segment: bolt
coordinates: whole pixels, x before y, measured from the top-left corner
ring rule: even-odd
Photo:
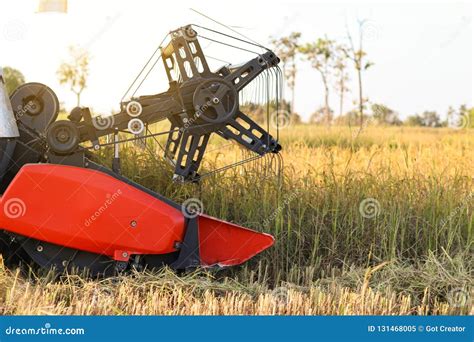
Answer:
[[[37,247],[37,251],[40,252],[44,251],[43,250],[43,246],[39,245]]]
[[[133,228],[135,228],[137,226],[137,222],[134,220],[130,222],[130,226]]]
[[[128,253],[127,252],[123,252],[122,255],[123,258],[127,258],[128,257]]]
[[[215,96],[212,100],[213,103],[215,104],[219,104],[220,102],[220,100],[216,97]]]
[[[62,263],[63,267],[66,267],[68,263],[67,260],[63,260]]]

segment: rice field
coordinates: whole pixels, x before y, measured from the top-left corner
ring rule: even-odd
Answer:
[[[234,315],[395,314],[472,314],[474,204],[474,130],[464,130],[394,127],[367,127],[361,131],[356,128],[301,125],[282,129],[281,134],[283,168],[278,171],[276,158],[253,163],[205,178],[201,184],[178,185],[170,182],[171,170],[166,162],[132,145],[122,150],[124,175],[179,202],[191,197],[200,198],[207,214],[274,235],[276,239],[275,245],[243,266],[219,272],[199,270],[191,274],[177,275],[168,270],[153,274],[144,273],[99,280],[70,275],[52,282],[52,276],[26,275],[0,267],[0,314],[85,314]],[[241,159],[244,153],[235,145],[228,146],[226,142],[214,142],[203,168],[212,169]],[[111,151],[103,150],[100,157],[109,156]],[[159,145],[153,143],[148,149],[157,149]]]

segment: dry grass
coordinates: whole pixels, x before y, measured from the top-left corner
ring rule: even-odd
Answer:
[[[49,277],[26,277],[0,268],[0,313],[8,314],[292,314],[473,314],[472,306],[474,219],[474,132],[470,130],[368,127],[359,134],[357,128],[335,127],[328,128],[305,125],[283,130],[281,136],[285,166],[283,176],[280,180],[274,178],[262,179],[258,165],[250,165],[205,179],[200,186],[170,184],[171,171],[165,162],[131,146],[123,151],[123,172],[136,181],[179,202],[189,197],[200,197],[208,214],[273,234],[276,238],[276,245],[245,265],[213,276],[201,273],[179,277],[167,271],[157,275],[145,274],[95,281],[76,276],[63,277],[60,281],[52,282]],[[239,148],[215,143],[204,169],[238,160],[243,155]],[[367,198],[374,198],[380,205],[376,216],[367,218],[360,214],[360,203]],[[460,303],[453,299],[452,293],[466,294],[467,300]],[[103,150],[103,156],[110,155],[110,150]]]
[[[210,276],[197,273],[185,276],[178,276],[167,269],[158,274],[149,274],[143,273],[103,280],[90,280],[74,275],[64,276],[58,281],[52,282],[47,277],[33,281],[27,281],[17,272],[13,272],[0,268],[1,291],[0,313],[4,315],[57,315],[104,315],[108,314],[119,315],[370,315],[449,314],[473,313],[472,309],[454,307],[430,297],[429,289],[424,292],[421,303],[415,305],[411,296],[393,292],[384,293],[372,290],[368,285],[368,280],[358,291],[339,285],[302,287],[286,286],[270,290],[261,284],[243,285],[231,280],[217,281]]]

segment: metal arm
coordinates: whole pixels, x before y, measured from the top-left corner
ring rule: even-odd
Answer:
[[[215,133],[226,139],[234,140],[244,147],[261,155],[271,152],[277,153],[281,148],[277,141],[267,132],[239,109],[239,93],[265,70],[277,66],[280,60],[273,52],[268,51],[239,66],[224,66],[216,72],[211,72],[198,40],[198,35],[191,26],[185,26],[170,33],[171,41],[161,49],[161,55],[169,82],[169,90],[163,93],[139,97],[123,103],[121,112],[109,117],[92,118],[88,109],[83,109],[68,121],[59,121],[52,124],[47,134],[50,147],[53,152],[61,155],[73,153],[81,142],[90,141],[97,146],[99,137],[123,130],[136,134],[141,126],[167,119],[171,122],[171,129],[166,144],[165,155],[175,166],[175,176],[184,180],[195,179],[211,134]],[[72,135],[72,142],[65,144],[63,135],[66,131]]]

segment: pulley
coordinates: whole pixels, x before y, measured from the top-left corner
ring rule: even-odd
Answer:
[[[128,124],[128,128],[129,132],[135,135],[139,135],[144,132],[145,127],[143,121],[139,119],[131,119]]]
[[[76,125],[72,121],[62,120],[51,124],[47,132],[46,136],[48,144],[51,150],[60,155],[66,155],[71,153],[75,151],[80,142],[80,135]]]
[[[11,96],[11,102],[15,116],[19,121],[28,127],[42,134],[45,133],[49,125],[57,119],[60,107],[58,99],[55,93],[48,87],[40,83],[26,83],[16,89]]]
[[[199,84],[196,89],[193,96],[193,103],[196,110],[196,116],[209,123],[222,123],[233,117],[238,109],[238,94],[237,90],[233,84],[225,79],[217,78],[210,78]]]
[[[126,109],[127,114],[132,117],[137,117],[141,115],[143,110],[142,106],[139,102],[135,101],[132,101],[127,104]]]

